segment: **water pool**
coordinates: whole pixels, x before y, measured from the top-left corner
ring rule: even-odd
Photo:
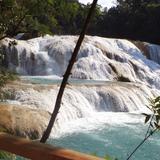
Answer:
[[[90,154],[95,154],[98,156],[105,157],[106,155],[110,155],[111,157],[118,158],[118,160],[125,160],[131,151],[141,142],[145,135],[146,129],[148,127],[145,127],[141,125],[127,125],[125,126],[113,126],[107,127],[103,126],[94,130],[86,132],[77,132],[63,136],[63,137],[57,139],[53,139],[49,142],[52,144],[59,146],[76,150],[82,152]],[[159,153],[160,145],[160,133],[157,133],[150,138],[146,142],[135,154],[131,159],[134,160],[159,160],[160,158],[160,151]]]

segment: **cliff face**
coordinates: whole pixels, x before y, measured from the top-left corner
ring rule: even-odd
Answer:
[[[39,139],[47,125],[46,123],[49,119],[50,115],[48,112],[40,110],[36,110],[27,108],[22,108],[19,106],[3,104],[0,104],[0,131],[3,131],[14,135],[23,137],[27,137],[31,139]]]

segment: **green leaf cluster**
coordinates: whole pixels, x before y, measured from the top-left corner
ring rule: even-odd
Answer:
[[[99,26],[101,23],[100,35],[111,37],[122,38],[136,40],[147,41],[153,43],[159,43],[160,32],[159,27],[160,29],[160,0],[117,0],[117,6],[113,7],[108,10],[106,9],[104,12],[102,20],[101,20]]]
[[[24,33],[28,36],[24,36],[23,39],[27,39],[39,36],[45,34],[79,34],[84,23],[86,16],[91,5],[89,4],[85,5],[78,2],[78,0],[17,0],[0,0],[0,37],[7,36],[13,37],[19,33]],[[109,9],[103,9],[98,4],[96,8],[88,29],[87,34],[93,35],[97,35],[105,37],[125,38],[128,39],[146,41],[154,43],[159,43],[160,31],[160,0],[117,0],[117,6],[113,7]]]
[[[5,89],[3,89],[6,84],[11,81],[17,80],[18,78],[17,74],[16,74],[1,67],[0,70],[0,101],[4,101],[5,100],[9,97],[11,96],[9,92],[4,90]]]
[[[0,160],[16,160],[16,156],[13,154],[7,152],[1,151],[0,152]]]
[[[151,122],[150,123],[150,125],[154,130],[155,128],[159,130],[160,128],[160,96],[157,97],[152,99],[150,99],[150,102],[149,106],[146,106],[153,112],[152,116],[151,114],[142,114],[145,115],[145,123]]]
[[[51,31],[52,27],[56,27],[57,23],[57,22],[54,18],[52,9],[53,10],[54,10],[52,5],[53,5],[54,0],[29,0],[31,1],[25,0],[4,0],[0,1],[0,35],[3,36],[5,35],[13,37],[14,36],[18,33],[28,33],[33,34],[33,32],[34,32],[38,34],[39,32],[48,33]]]
[[[18,78],[16,74],[3,68],[1,68],[0,71],[0,89],[2,86],[3,88],[5,84],[10,81],[16,80]]]
[[[29,0],[31,1],[25,0],[2,0],[0,3],[0,37],[7,36],[13,37],[19,33],[29,33],[27,34],[31,35],[26,38],[31,38],[36,37],[40,35],[46,34],[79,34],[84,23],[87,14],[90,7],[90,4],[86,5],[81,4],[76,0]],[[96,24],[97,21],[102,13],[100,8],[102,7],[98,6],[97,6],[93,19],[91,23]],[[95,29],[95,25],[93,25],[94,27]]]

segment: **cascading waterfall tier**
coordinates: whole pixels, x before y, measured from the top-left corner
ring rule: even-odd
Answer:
[[[146,42],[134,41],[133,43],[139,48],[146,57],[147,58],[159,64],[160,64],[160,46],[155,44],[151,44]]]
[[[108,83],[101,85],[72,85],[67,87],[64,93],[64,97],[62,107],[66,113],[64,116],[68,116],[66,111],[70,112],[69,114],[80,118],[88,116],[95,112],[130,112],[139,111],[143,112],[146,107],[143,106],[148,104],[148,98],[153,97],[158,95],[159,91],[146,86],[141,84],[131,83],[126,83],[120,82],[118,83]],[[15,95],[13,100],[22,106],[29,106],[34,109],[43,109],[52,112],[58,90],[58,86],[53,86],[49,85],[43,86],[36,85],[35,87],[27,85],[22,84],[22,87],[14,86],[13,89],[9,89],[9,92],[12,92],[12,95]],[[67,119],[73,119],[68,117]]]
[[[65,91],[59,115],[54,130],[58,131],[59,127],[65,122],[81,119],[85,119],[89,117],[93,119],[97,118],[100,113],[101,119],[105,119],[107,112],[136,112],[140,113],[144,112],[148,112],[146,105],[148,105],[148,98],[154,97],[160,95],[160,65],[158,59],[160,47],[146,43],[145,44],[146,54],[144,54],[144,50],[140,50],[138,46],[127,40],[86,36],[82,45],[76,61],[73,68],[70,78],[83,80],[82,79],[102,80],[109,81],[108,83],[94,86],[82,85],[69,85]],[[8,68],[17,72],[21,75],[31,76],[31,75],[44,77],[51,76],[61,79],[65,71],[78,38],[77,36],[51,36],[47,35],[45,36],[25,41],[6,38],[0,43],[1,50],[4,52],[5,58]],[[43,87],[39,87],[36,85],[26,85],[21,88],[20,86],[11,89],[11,92],[14,92],[10,102],[15,103],[23,107],[27,107],[46,110],[52,112],[58,90],[57,86],[44,85]]]
[[[113,81],[113,80],[137,82],[155,86],[156,88],[160,88],[160,66],[157,62],[159,58],[157,53],[160,51],[160,47],[158,46],[149,45],[149,51],[151,59],[155,60],[155,62],[146,58],[138,48],[134,44],[127,40],[117,39],[113,39],[97,37],[86,36],[83,43],[74,66],[72,72],[71,78],[84,79],[100,79]],[[22,75],[54,75],[62,77],[64,73],[67,66],[75,45],[78,38],[77,36],[50,36],[46,36],[33,39],[27,41],[15,40],[16,44],[12,44],[10,39],[5,39],[1,45],[2,45],[5,51],[9,68],[17,72]]]
[[[148,44],[149,56],[150,59],[158,63],[159,65],[160,63],[160,46],[158,45],[152,44]]]
[[[62,102],[60,111],[54,129],[54,133],[57,133],[61,129],[69,122],[73,122],[82,119],[91,119],[92,122],[96,118],[96,123],[101,122],[105,122],[107,117],[107,113],[112,112],[116,113],[120,112],[126,113],[130,112],[131,113],[150,113],[148,109],[144,106],[149,104],[148,99],[149,98],[157,96],[160,92],[145,85],[133,83],[126,83],[120,82],[118,83],[108,83],[101,85],[72,85],[67,87],[64,93],[63,101]],[[45,85],[45,86],[38,85],[20,84],[22,85],[16,84],[18,85],[13,85],[8,88],[8,91],[13,94],[11,102],[25,108],[28,108],[40,110],[45,110],[51,113],[53,109],[55,103],[56,97],[58,90],[58,86]]]

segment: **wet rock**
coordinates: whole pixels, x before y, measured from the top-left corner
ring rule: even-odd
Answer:
[[[26,137],[32,139],[37,139],[41,137],[47,125],[48,119],[49,121],[50,116],[49,112],[42,110],[33,109],[21,107],[22,106],[17,106],[9,104],[0,104],[0,131],[3,131],[17,136]]]

